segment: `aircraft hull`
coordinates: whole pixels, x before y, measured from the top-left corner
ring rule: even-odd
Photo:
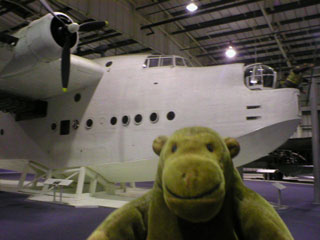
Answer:
[[[152,152],[152,142],[158,135],[170,135],[177,129],[193,126],[204,126],[214,129],[223,137],[234,137],[239,139],[241,147],[240,155],[234,160],[236,167],[245,164],[269,153],[285,142],[294,132],[299,122],[298,99],[298,89],[249,90],[244,84],[243,75],[243,64],[235,64],[211,67],[188,68],[184,67],[168,67],[149,69],[141,68],[146,56],[129,57],[121,56],[113,58],[102,59],[96,63],[105,66],[106,62],[113,60],[112,66],[105,69],[103,77],[97,85],[47,99],[48,103],[48,116],[44,118],[18,122],[9,114],[0,113],[0,128],[5,129],[0,144],[0,159],[22,159],[35,161],[53,169],[62,169],[83,166],[89,167],[103,175],[110,181],[146,181],[154,179],[158,157]],[[64,121],[69,121],[69,134],[62,134],[61,126]],[[139,125],[134,121],[136,115],[141,113],[143,120]],[[128,125],[122,123],[124,115],[132,119]],[[149,119],[152,113],[156,113],[159,119],[153,122]],[[110,121],[113,117],[117,117],[117,124],[112,125]],[[174,112],[174,119],[168,119],[168,112]],[[77,94],[81,95],[81,101],[74,101]],[[94,124],[88,128],[88,120]],[[78,126],[73,125],[75,120],[79,122]],[[52,129],[54,123],[57,127]]]
[[[236,139],[240,142],[241,149],[240,153],[233,161],[235,167],[241,166],[250,162],[254,159],[258,159],[266,155],[274,150],[285,142],[295,130],[299,123],[299,119],[286,120],[288,121],[279,122],[242,136],[240,136]],[[119,163],[110,163],[97,166],[92,165],[90,168],[103,176],[110,181],[117,182],[152,181],[155,179],[157,167],[158,167],[158,158],[156,157],[152,160],[141,160]]]

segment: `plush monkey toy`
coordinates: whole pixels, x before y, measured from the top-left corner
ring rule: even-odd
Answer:
[[[160,156],[157,174],[153,189],[141,197],[114,211],[90,236],[88,240],[185,240],[192,239],[196,240],[241,239],[255,240],[266,239],[286,240],[293,239],[288,229],[277,213],[269,203],[258,194],[246,187],[243,183],[238,172],[233,166],[232,159],[239,153],[240,147],[237,141],[232,138],[223,139],[213,130],[202,127],[191,127],[178,130],[170,137],[161,136],[154,140],[153,147],[154,152]]]

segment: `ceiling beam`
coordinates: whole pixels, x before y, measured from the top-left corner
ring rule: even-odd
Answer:
[[[184,28],[185,29],[172,32],[170,33],[174,35],[187,32],[205,28],[210,27],[217,26],[223,24],[231,23],[263,16],[263,13],[259,10],[249,12],[231,16],[229,17],[217,19],[212,20],[184,26]],[[266,8],[265,11],[269,14],[273,14],[287,11],[291,10],[298,9],[314,5],[319,4],[319,0],[305,0],[303,1],[297,1],[289,3],[276,6],[275,5],[272,9],[270,8]]]
[[[190,33],[186,33],[187,37],[198,46],[199,46],[202,51],[206,53],[208,52],[203,48],[202,48],[200,43],[196,40],[195,39]],[[170,13],[164,9],[164,8],[160,3],[159,7],[169,16],[170,16]],[[216,62],[215,58],[211,55],[208,56],[208,57],[211,61]],[[178,26],[176,27],[182,28],[182,25],[178,22],[174,23]]]
[[[108,44],[105,44],[105,51],[107,51],[118,48],[131,45],[136,43],[138,42],[132,39],[128,39],[126,40],[117,42]],[[87,50],[82,50],[75,53],[75,55],[81,56],[85,56],[91,54],[96,53],[98,52],[94,49],[85,49]]]
[[[200,4],[202,5],[198,6],[198,11],[205,9],[213,8],[214,7],[218,7],[218,6],[230,3],[238,1],[239,0],[220,0],[218,1],[217,1],[205,4]],[[190,12],[184,8],[184,10],[177,11],[172,13],[172,16],[177,16],[186,14],[190,14]]]
[[[231,31],[213,34],[199,37],[196,38],[197,41],[199,41],[211,39],[219,37],[223,37],[232,35],[240,33],[245,33],[250,32],[254,30],[260,30],[268,28],[268,24],[262,24],[254,27],[244,28]],[[320,19],[320,14],[313,14],[315,15],[310,15],[302,18],[302,17],[285,20],[283,20],[279,22],[281,26],[294,23],[297,23],[310,20],[316,19]],[[281,33],[284,31],[277,31],[277,33]],[[291,30],[289,31],[293,31],[295,30]]]
[[[271,62],[275,64],[280,60],[282,59],[282,55],[280,54],[274,54],[276,55],[262,56],[264,57],[252,58],[236,59],[228,62],[227,64],[234,63],[243,63],[248,64],[260,62],[264,63]],[[319,62],[320,60],[320,56],[319,54],[320,50],[315,49],[317,50],[307,50],[292,52],[291,54],[294,58],[299,57],[313,56],[313,58],[315,62]],[[304,63],[304,59],[299,59],[295,62],[298,64]],[[225,62],[221,63],[219,64],[224,64]],[[214,65],[218,65],[216,64],[211,64]],[[312,58],[308,58],[306,59],[310,59]]]
[[[292,67],[292,65],[290,59],[289,59],[287,54],[278,36],[273,27],[269,18],[268,19],[268,15],[265,10],[264,7],[260,1],[258,4],[260,9],[263,14],[263,16],[266,21],[277,44],[280,51],[288,66],[288,67]]]
[[[115,33],[111,34],[106,34],[105,36],[105,34],[101,36],[90,40],[82,41],[78,44],[78,46],[82,46],[88,44],[96,42],[103,40],[109,39],[113,37],[116,37],[121,35],[121,33]]]
[[[188,11],[185,15],[176,17],[172,17],[168,19],[164,20],[154,23],[146,25],[144,25],[140,28],[141,30],[151,28],[149,27],[154,27],[170,23],[198,16],[215,12],[220,11],[234,7],[238,7],[245,4],[249,4],[255,2],[262,1],[260,0],[248,0],[246,1],[240,2],[233,4],[225,5],[225,6],[207,10],[203,11],[199,11],[200,9],[200,7],[198,11],[191,14]],[[230,1],[221,1],[218,3],[222,4],[225,4],[229,2],[234,2],[234,0]],[[201,9],[205,9],[203,6]],[[213,4],[217,5],[216,3]]]
[[[159,4],[165,2],[170,1],[168,0],[159,0],[153,3],[148,4],[136,7],[135,10],[137,10],[137,11],[142,9],[151,7]]]
[[[5,14],[11,11],[17,15],[23,18],[25,18],[29,17],[33,14],[36,14],[36,12],[32,9],[28,7],[28,4],[34,2],[35,0],[20,1],[6,0],[2,0],[1,2],[0,0],[0,5],[6,9],[0,10],[0,16]]]
[[[259,41],[259,42],[254,40],[246,41],[235,43],[233,43],[233,45],[236,49],[238,51],[254,49],[256,48],[259,49],[270,46],[273,46],[277,44],[273,41],[271,43],[269,38],[265,38],[263,41]],[[308,37],[303,37],[298,39],[282,40],[283,44],[287,44],[300,42],[303,41],[303,43],[299,44],[290,45],[291,48],[303,47],[304,43],[306,45],[314,45],[314,37],[310,36]],[[225,50],[229,45],[228,43],[224,43],[214,47],[206,48],[205,48],[208,52],[208,54],[212,54],[214,55],[221,54],[225,52]],[[202,55],[197,55],[197,57],[202,57],[206,55],[204,54],[200,54]],[[261,44],[259,44],[264,42],[268,42],[270,43]],[[250,44],[255,44],[257,45],[252,45],[248,46]],[[311,43],[309,42],[307,41],[311,41]]]

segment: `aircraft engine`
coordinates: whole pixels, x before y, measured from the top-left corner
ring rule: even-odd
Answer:
[[[14,55],[11,61],[4,69],[0,76],[4,77],[16,74],[27,70],[39,62],[48,62],[56,60],[60,58],[64,44],[66,41],[66,36],[63,30],[62,31],[63,25],[58,19],[54,18],[50,13],[37,20],[32,22],[26,27],[17,32],[17,33],[13,35],[19,39],[17,44],[14,48]],[[71,38],[70,45],[71,51],[76,47],[78,40],[78,32],[73,32]],[[55,13],[63,22],[67,24],[73,23],[72,19],[63,13]]]

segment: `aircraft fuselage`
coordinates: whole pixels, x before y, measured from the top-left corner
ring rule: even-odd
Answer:
[[[203,126],[212,128],[218,132],[224,137],[232,137],[239,138],[242,153],[234,160],[236,166],[252,161],[268,153],[286,141],[293,133],[299,122],[298,101],[298,91],[294,89],[284,89],[250,90],[245,86],[243,76],[243,64],[235,64],[207,67],[165,67],[143,68],[144,55],[109,57],[94,60],[105,69],[102,79],[96,84],[89,87],[46,99],[48,103],[48,115],[44,118],[16,122],[10,114],[0,113],[0,128],[4,130],[4,134],[0,136],[0,159],[27,159],[37,161],[51,168],[63,168],[79,166],[97,166],[110,163],[127,163],[145,160],[156,161],[157,157],[152,150],[152,142],[158,135],[168,135],[180,128],[190,126]],[[113,63],[109,66],[104,66],[109,62]]]

